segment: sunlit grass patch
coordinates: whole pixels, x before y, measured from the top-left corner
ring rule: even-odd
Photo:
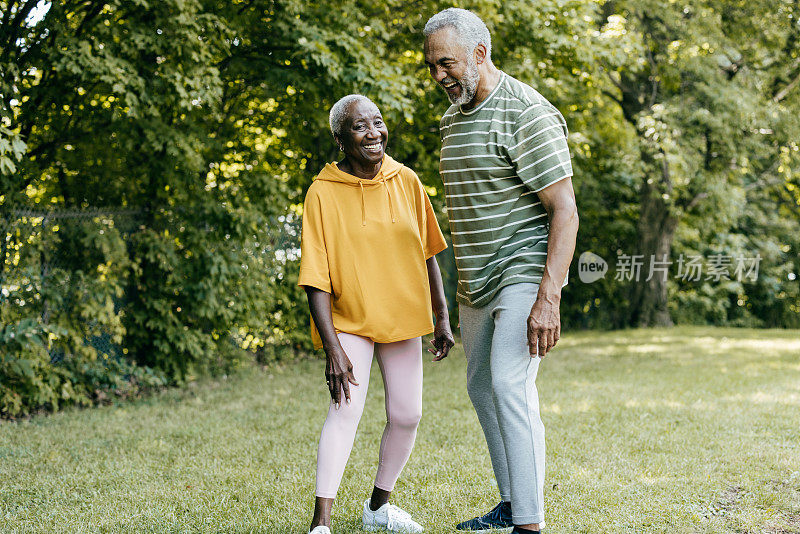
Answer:
[[[628,533],[695,532],[800,533],[800,331],[684,328],[568,334],[541,367],[538,383],[547,436],[547,533]],[[0,533],[102,532],[163,533],[167,532],[306,533],[312,509],[317,440],[326,409],[322,361],[305,361],[289,367],[249,372],[233,378],[168,392],[131,404],[63,413],[0,426]],[[451,533],[454,523],[491,508],[498,500],[484,440],[465,391],[464,355],[458,347],[444,363],[425,363],[424,414],[414,451],[392,499],[415,516],[430,533]],[[373,366],[368,402],[334,510],[334,534],[360,532],[360,509],[372,486],[384,418],[382,382],[377,365]]]

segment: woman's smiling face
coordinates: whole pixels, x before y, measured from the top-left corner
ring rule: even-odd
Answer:
[[[357,100],[349,105],[341,133],[338,137],[341,147],[347,157],[352,161],[363,166],[378,163],[383,159],[388,139],[388,130],[377,107],[367,100]]]

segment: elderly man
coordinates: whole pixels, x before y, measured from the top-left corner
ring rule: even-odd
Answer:
[[[560,338],[560,298],[574,251],[578,223],[565,121],[560,112],[537,91],[496,68],[491,61],[491,39],[487,27],[473,12],[451,7],[431,17],[424,28],[424,56],[431,75],[444,90],[452,104],[440,122],[441,147],[440,172],[445,187],[446,203],[459,278],[457,292],[462,340],[467,359],[467,389],[484,432],[502,501],[489,513],[457,525],[458,529],[475,531],[514,526],[514,534],[537,533],[544,524],[543,492],[545,461],[544,429],[540,416],[535,380],[540,362]]]

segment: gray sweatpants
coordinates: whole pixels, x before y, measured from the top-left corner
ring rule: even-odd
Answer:
[[[467,388],[486,439],[494,472],[502,499],[511,502],[514,524],[540,523],[544,520],[543,494],[545,467],[545,450],[544,427],[540,417],[538,395],[535,383],[540,359],[529,355],[527,340],[527,320],[538,291],[538,283],[519,283],[502,287],[487,305],[477,308],[459,304],[461,338],[467,358]]]

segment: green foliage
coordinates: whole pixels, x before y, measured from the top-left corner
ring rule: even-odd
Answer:
[[[590,82],[576,113],[566,113],[574,132],[577,191],[582,222],[577,251],[591,250],[613,261],[618,251],[630,254],[669,253],[674,262],[681,254],[762,256],[758,283],[698,285],[674,279],[664,290],[673,320],[716,324],[795,325],[800,309],[794,279],[800,265],[796,237],[800,228],[800,206],[796,192],[798,148],[798,94],[795,89],[799,76],[797,2],[735,2],[667,3],[638,0],[605,2],[597,13],[597,31],[589,42],[596,55],[595,66],[582,75]],[[567,316],[575,315],[576,324],[587,324],[578,311],[590,314],[588,322],[598,325],[622,326],[635,320],[643,305],[634,285],[606,281],[599,285],[573,287],[567,290]]]
[[[49,355],[46,349],[46,340],[49,335],[57,335],[64,332],[58,329],[39,324],[31,319],[25,319],[15,323],[5,323],[0,332],[0,404],[1,414],[5,416],[14,416],[26,413],[33,407],[46,406],[58,407],[60,399],[72,397],[72,391],[64,370],[52,368]]]
[[[249,221],[244,216],[253,216],[253,212],[235,213],[209,205],[207,211],[162,214],[170,220],[162,234],[147,228],[133,236],[132,245],[141,255],[141,269],[151,271],[137,276],[131,291],[133,302],[125,317],[128,334],[126,342],[139,363],[163,371],[177,382],[207,372],[230,370],[239,365],[245,356],[244,352],[232,349],[230,337],[233,328],[258,332],[262,330],[269,300],[263,297],[269,291],[268,272],[263,256],[257,252],[254,235],[266,240],[265,232],[257,227],[264,224],[258,216]]]
[[[0,341],[0,416],[15,417],[44,409],[55,409],[69,405],[86,405],[105,399],[135,395],[141,390],[164,385],[164,375],[145,367],[135,366],[123,353],[106,349],[123,342],[125,331],[118,309],[131,265],[123,238],[111,219],[96,217],[89,220],[62,219],[39,225],[17,224],[10,227],[25,247],[13,246],[43,259],[36,269],[31,267],[30,258],[18,260],[17,267],[3,278],[0,318],[3,329]]]
[[[136,366],[124,359],[105,354],[99,355],[93,348],[85,346],[81,351],[54,363],[48,350],[60,342],[75,342],[74,335],[68,329],[53,325],[44,324],[34,319],[23,319],[16,322],[5,322],[0,332],[0,417],[19,417],[41,410],[55,410],[65,406],[83,406],[116,398],[125,398],[137,395],[144,391],[165,385],[164,377],[147,368]]]
[[[79,372],[98,357],[88,340],[101,336],[125,350],[113,356],[124,365],[175,383],[205,372],[222,373],[241,363],[248,355],[232,342],[232,330],[261,330],[268,300],[264,293],[271,260],[266,248],[270,217],[282,208],[270,206],[280,190],[261,166],[237,184],[239,173],[253,169],[228,139],[214,140],[224,134],[231,115],[222,102],[224,83],[217,65],[227,56],[231,30],[199,2],[176,0],[165,2],[52,3],[46,16],[33,25],[23,23],[34,2],[11,2],[4,6],[4,35],[24,34],[24,39],[4,41],[4,58],[14,66],[3,70],[3,124],[27,143],[28,150],[14,175],[4,176],[2,206],[13,209],[35,204],[79,210],[89,206],[143,206],[144,213],[138,225],[119,240],[110,227],[104,236],[65,223],[57,234],[60,238],[36,246],[19,236],[15,252],[3,255],[7,275],[15,263],[35,262],[42,251],[55,252],[58,266],[29,286],[40,305],[15,308],[9,299],[7,311],[65,327],[48,351],[62,350],[64,364]]]

